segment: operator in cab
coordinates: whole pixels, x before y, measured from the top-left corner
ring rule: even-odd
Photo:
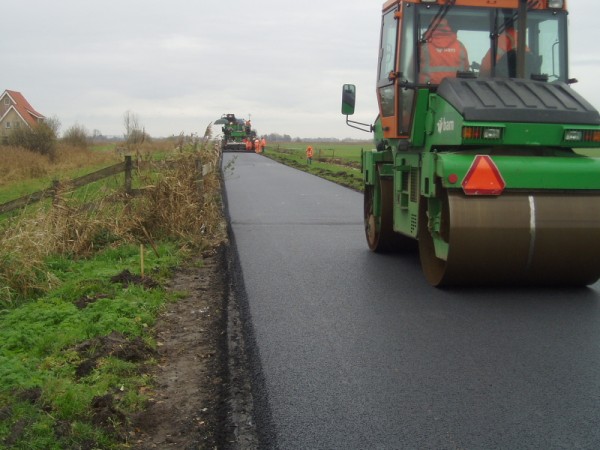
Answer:
[[[515,26],[515,22],[512,10],[503,10],[504,18],[498,29],[492,36],[496,36],[495,51],[495,65],[492,64],[493,58],[493,50],[491,47],[482,60],[479,73],[479,77],[487,77],[492,76],[492,66],[495,66],[495,72],[497,76],[516,77],[516,56],[518,35]],[[526,51],[529,55],[529,50],[527,47]]]
[[[452,29],[446,18],[432,24],[431,29],[424,35],[425,44],[421,46],[419,83],[424,83],[439,84],[445,77],[456,77],[457,72],[462,71],[468,71],[470,66],[469,60],[466,48],[457,38],[456,32]]]

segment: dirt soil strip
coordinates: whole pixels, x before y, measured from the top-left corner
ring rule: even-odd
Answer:
[[[253,403],[242,329],[242,323],[231,285],[230,272],[230,250],[228,245],[223,245],[209,254],[203,255],[204,264],[200,268],[190,265],[177,271],[170,287],[174,291],[187,293],[186,297],[170,304],[159,319],[156,328],[159,364],[150,372],[156,382],[150,394],[152,400],[147,410],[132,418],[133,431],[129,441],[134,449],[258,449],[258,441],[253,420]]]

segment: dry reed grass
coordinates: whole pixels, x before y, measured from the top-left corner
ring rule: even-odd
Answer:
[[[144,196],[138,211],[143,220],[140,224],[147,232],[157,236],[187,240],[193,245],[208,236],[223,237],[219,233],[221,229],[217,228],[221,214],[220,197],[214,195],[220,193],[220,179],[216,169],[201,180],[199,178],[198,158],[201,164],[212,163],[216,168],[220,157],[220,148],[208,140],[205,135],[205,141],[199,142],[193,138],[177,153],[171,161],[177,162],[164,167],[160,172],[162,176],[148,188],[148,195]]]
[[[2,147],[2,157],[0,160],[0,185],[12,184],[17,181],[34,178],[38,178],[47,175],[50,162],[48,157],[31,151],[16,147]]]
[[[0,148],[2,155],[0,159],[0,186],[8,185],[32,179],[57,176],[73,170],[103,164],[109,165],[119,162],[119,157],[113,152],[99,152],[61,144],[57,149],[53,160],[48,156],[18,147],[4,146]]]
[[[210,139],[210,129],[203,139],[189,137],[184,147],[173,151],[169,165],[162,162],[153,163],[151,171],[139,175],[145,184],[143,197],[127,198],[123,192],[107,192],[103,199],[96,200],[93,205],[83,205],[68,194],[68,185],[63,185],[50,209],[41,207],[5,221],[0,226],[0,304],[10,305],[51,289],[58,281],[48,270],[43,262],[51,255],[62,255],[74,258],[84,257],[103,247],[135,242],[152,244],[161,239],[177,240],[186,249],[202,248],[210,243],[226,239],[220,201],[220,172],[216,169],[202,180],[200,187],[196,162],[199,157],[203,164],[210,163],[217,168],[220,161],[220,150]],[[62,155],[74,165],[79,158],[78,152],[66,152]],[[115,198],[120,198],[122,202],[114,202]]]

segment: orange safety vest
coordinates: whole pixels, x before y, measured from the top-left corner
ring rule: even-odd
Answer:
[[[260,144],[258,139],[255,139],[254,144],[254,148],[256,153],[260,153],[261,151]]]
[[[308,158],[312,158],[313,154],[313,150],[312,146],[308,146],[306,150],[306,155]]]
[[[516,50],[517,44],[517,31],[513,28],[507,28],[503,33],[498,36],[496,59],[496,63],[508,52],[512,50]],[[480,72],[480,76],[487,76],[491,75],[492,60],[492,48],[486,54],[481,62]]]
[[[245,141],[246,145],[246,150],[248,151],[252,150],[252,143],[249,139]]]
[[[462,43],[457,40],[456,33],[451,30],[447,25],[442,22],[437,26],[427,44],[422,47],[421,52],[421,63],[419,81],[421,83],[426,83],[439,84],[445,77],[455,77],[458,71],[468,71],[470,66],[466,49]]]

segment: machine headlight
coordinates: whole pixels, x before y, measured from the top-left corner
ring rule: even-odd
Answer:
[[[564,0],[548,0],[548,8],[555,9],[562,9],[564,5]]]
[[[566,142],[575,143],[573,142],[592,143],[600,143],[600,130],[565,130],[563,140]]]
[[[485,139],[489,139],[496,140],[501,138],[502,134],[502,130],[499,128],[484,128],[483,133],[483,138]]]
[[[566,130],[564,136],[564,140],[570,142],[577,141],[581,141],[583,137],[583,132],[579,130]]]

